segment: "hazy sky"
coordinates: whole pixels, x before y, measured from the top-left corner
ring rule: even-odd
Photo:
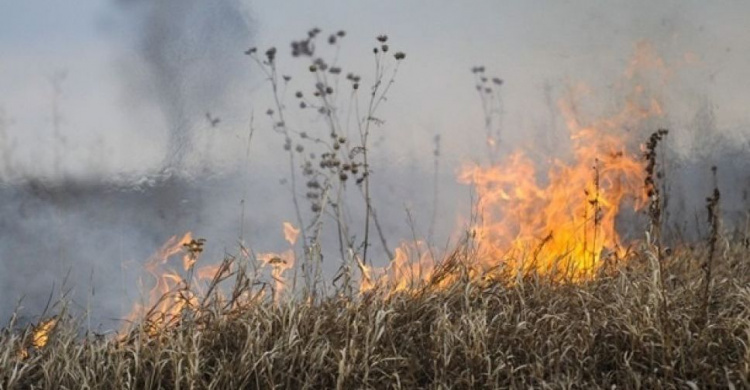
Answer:
[[[479,63],[504,79],[505,126],[510,140],[523,140],[527,134],[548,122],[548,110],[544,105],[544,84],[548,84],[555,99],[572,83],[583,81],[605,96],[624,69],[636,42],[649,39],[668,62],[679,63],[687,53],[697,60],[676,83],[681,99],[692,102],[710,101],[720,125],[728,128],[746,122],[746,104],[750,87],[750,35],[746,21],[750,14],[750,3],[739,1],[498,1],[494,0],[461,2],[437,0],[384,1],[234,1],[255,34],[254,42],[234,42],[224,47],[239,54],[250,45],[279,46],[286,55],[289,40],[301,37],[313,25],[328,30],[344,29],[349,33],[342,47],[342,62],[365,75],[373,65],[369,51],[377,34],[388,33],[394,47],[408,53],[385,113],[390,121],[384,132],[388,139],[395,139],[390,152],[403,156],[429,151],[430,137],[440,132],[456,160],[470,156],[481,144],[481,137],[466,136],[481,133],[481,114],[469,68]],[[158,164],[166,138],[163,124],[140,111],[132,111],[133,100],[123,68],[136,57],[133,48],[141,29],[139,14],[130,13],[115,1],[79,0],[72,2],[41,0],[0,1],[0,103],[5,119],[5,147],[12,143],[14,166],[30,174],[50,172],[42,167],[55,143],[51,135],[53,105],[57,99],[70,171],[85,171],[93,165],[107,172]],[[243,93],[232,97],[255,114],[265,112],[267,95],[255,73],[249,78],[236,81]],[[61,71],[67,72],[58,97],[54,96],[51,78]],[[240,133],[245,129],[228,129],[221,134]],[[237,118],[237,125],[248,118]]]

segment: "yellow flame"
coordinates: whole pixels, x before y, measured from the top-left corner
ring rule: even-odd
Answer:
[[[608,255],[623,256],[624,252],[616,224],[623,207],[641,208],[647,200],[644,192],[645,164],[638,150],[630,150],[626,131],[644,127],[651,118],[663,116],[664,110],[657,96],[651,96],[642,82],[646,82],[645,72],[656,75],[659,83],[666,82],[673,74],[649,43],[638,42],[619,86],[629,85],[622,106],[614,114],[590,121],[582,119],[575,102],[578,95],[588,96],[592,91],[583,84],[572,86],[568,98],[560,100],[559,107],[568,129],[572,152],[568,158],[552,159],[544,173],[524,151],[514,151],[502,161],[493,165],[466,164],[459,170],[458,181],[474,186],[478,199],[473,213],[476,217],[469,227],[474,250],[467,265],[471,277],[488,276],[509,270],[518,275],[531,273],[560,276],[568,280],[578,281],[594,276]],[[370,268],[360,263],[362,274],[359,291],[364,292],[386,286],[389,293],[414,290],[415,280],[428,281],[435,269],[435,261],[428,250],[419,248],[424,244],[406,243],[397,248],[389,266],[385,268]]]
[[[54,328],[57,323],[57,319],[54,317],[43,321],[36,326],[33,332],[32,337],[31,343],[34,348],[40,349],[47,345],[49,338],[50,333]]]

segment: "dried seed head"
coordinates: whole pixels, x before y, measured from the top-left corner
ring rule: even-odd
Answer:
[[[406,54],[402,52],[398,52],[394,54],[394,58],[399,61],[405,59],[406,55]]]
[[[377,38],[378,41],[382,43],[385,43],[388,39],[387,35],[379,35]]]
[[[271,47],[265,53],[268,60],[268,61],[272,63],[273,62],[275,58],[276,52],[277,51],[275,47]]]

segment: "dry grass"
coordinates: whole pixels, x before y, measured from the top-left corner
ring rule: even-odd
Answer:
[[[705,248],[677,250],[664,259],[665,278],[657,276],[652,252],[644,248],[629,261],[595,280],[581,284],[562,283],[531,277],[509,283],[497,281],[471,282],[463,280],[441,290],[428,285],[415,292],[387,297],[381,293],[355,297],[337,296],[315,302],[296,300],[277,305],[268,300],[239,299],[251,290],[252,283],[240,275],[235,280],[235,302],[209,299],[166,329],[150,337],[148,325],[138,327],[120,338],[79,334],[79,322],[62,314],[45,347],[32,348],[33,330],[8,328],[0,333],[0,384],[2,388],[295,388],[612,388],[700,388],[721,387],[750,388],[750,265],[747,246],[729,244],[715,263],[709,318],[704,322],[702,262],[707,254]],[[449,272],[462,272],[461,259],[445,266]],[[665,317],[658,306],[669,302]]]

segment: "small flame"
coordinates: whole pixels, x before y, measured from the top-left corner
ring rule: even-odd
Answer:
[[[49,338],[50,333],[56,325],[58,320],[54,317],[43,321],[35,327],[32,336],[31,344],[35,349],[40,349],[47,345]]]
[[[283,230],[285,239],[289,244],[293,246],[296,242],[298,238],[299,232],[300,234],[300,229],[296,228],[289,222],[283,222]]]
[[[278,302],[286,286],[286,280],[284,277],[284,273],[289,269],[293,267],[295,262],[295,256],[294,251],[291,249],[279,254],[275,253],[260,253],[257,258],[265,265],[271,267],[271,272],[274,283],[274,301]]]
[[[152,336],[157,334],[160,328],[167,323],[177,318],[183,310],[196,304],[198,299],[189,291],[177,293],[178,287],[187,285],[181,275],[166,266],[170,258],[181,253],[186,253],[182,258],[183,268],[187,270],[193,267],[197,259],[197,255],[189,250],[190,244],[194,242],[191,232],[187,232],[182,237],[172,236],[149,258],[144,267],[148,273],[152,275],[155,280],[155,284],[149,291],[146,302],[142,304],[136,303],[127,316],[127,322],[131,323],[146,316],[149,327],[147,330]]]

